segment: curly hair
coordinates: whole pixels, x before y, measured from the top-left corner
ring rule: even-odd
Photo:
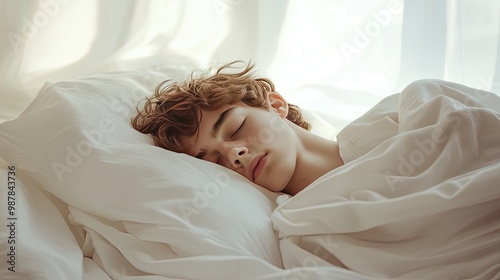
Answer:
[[[220,67],[214,74],[210,76],[210,69],[199,77],[195,77],[193,72],[186,81],[179,83],[168,80],[162,82],[156,87],[152,96],[146,98],[146,102],[142,111],[135,107],[138,113],[131,121],[133,127],[139,132],[152,135],[155,145],[175,152],[188,153],[190,148],[182,139],[197,134],[201,118],[202,111],[214,111],[225,105],[241,102],[250,106],[270,109],[266,101],[267,93],[276,91],[274,85],[268,78],[255,78],[251,71],[255,65],[249,63],[241,72],[233,73],[226,73],[227,69],[235,68],[234,64],[242,61],[234,61]],[[289,108],[287,119],[308,131],[311,127],[303,118],[300,108],[292,104],[288,104]]]

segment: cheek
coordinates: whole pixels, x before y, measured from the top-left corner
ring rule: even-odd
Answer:
[[[290,137],[294,137],[294,134],[290,127],[288,127],[284,121],[275,116],[271,116],[270,118],[265,120],[265,126],[264,124],[256,129],[255,134],[259,140],[260,143],[266,145],[280,147],[283,145],[290,146]]]
[[[280,133],[286,131],[289,127],[286,123],[286,121],[278,116],[273,114],[269,119],[268,122],[268,127],[273,131],[277,133]]]
[[[297,153],[290,138],[281,137],[274,140],[269,148],[269,158],[266,175],[261,178],[264,185],[263,186],[272,191],[277,192],[281,192],[287,186],[295,171]]]
[[[266,174],[261,179],[262,186],[271,191],[276,192],[281,192],[288,184],[294,172],[295,168],[295,163],[293,155],[291,153],[278,155],[277,152],[272,159],[268,163],[268,168]]]

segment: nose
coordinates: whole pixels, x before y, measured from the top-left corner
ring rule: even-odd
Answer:
[[[223,148],[223,154],[226,155],[227,159],[232,167],[237,168],[241,167],[244,163],[245,157],[248,153],[248,149],[243,145],[234,145],[236,144],[231,145],[227,144],[229,145],[223,145],[222,150]]]

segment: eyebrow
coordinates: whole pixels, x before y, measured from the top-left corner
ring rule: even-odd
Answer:
[[[212,133],[212,136],[218,135],[217,134],[223,124],[227,118],[228,115],[233,111],[235,107],[232,107],[222,112],[219,116],[217,120],[214,124],[212,128],[211,135]]]
[[[227,118],[227,117],[235,108],[236,107],[232,107],[222,112],[218,117],[218,118],[214,124],[211,131],[211,136],[214,137],[216,136],[219,131],[221,127]],[[201,159],[205,156],[206,152],[204,149],[202,149],[194,156],[197,158]]]

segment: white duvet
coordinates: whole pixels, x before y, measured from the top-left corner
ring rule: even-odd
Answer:
[[[363,116],[345,128],[337,137],[346,165],[324,175],[300,193],[281,204],[273,213],[272,220],[280,238],[280,246],[285,267],[340,266],[377,279],[500,279],[500,98],[494,94],[440,81],[419,81],[408,86],[402,93],[388,97]],[[308,279],[306,274],[297,273],[293,279]]]

